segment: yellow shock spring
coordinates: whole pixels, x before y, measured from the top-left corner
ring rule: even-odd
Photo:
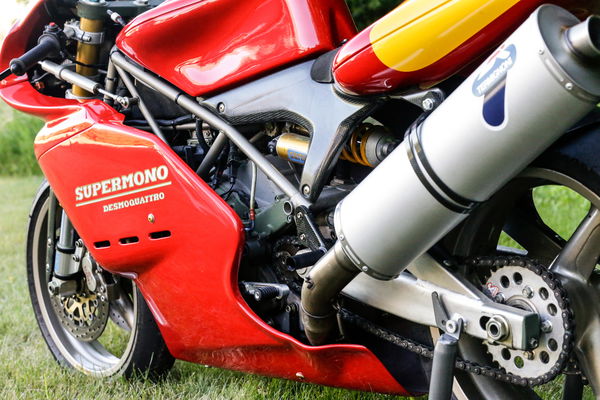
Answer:
[[[347,143],[343,149],[340,158],[347,161],[360,164],[369,167],[373,167],[367,158],[366,151],[366,145],[369,137],[372,133],[372,129],[373,125],[366,123],[360,126],[359,128],[355,129]]]

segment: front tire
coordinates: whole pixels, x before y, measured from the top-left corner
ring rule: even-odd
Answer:
[[[57,362],[64,367],[73,368],[85,374],[100,377],[120,375],[127,377],[138,375],[156,378],[162,376],[172,367],[174,360],[169,352],[152,315],[141,293],[132,281],[100,271],[105,276],[113,282],[115,295],[106,298],[110,315],[102,329],[102,333],[97,337],[82,339],[73,334],[72,321],[65,321],[65,314],[56,310],[57,299],[48,289],[48,283],[51,278],[51,272],[47,268],[46,258],[48,211],[50,204],[50,187],[45,181],[38,192],[30,214],[27,236],[27,278],[30,297],[37,322],[43,337],[50,351]],[[57,214],[55,240],[58,236],[60,224],[60,209]],[[72,298],[79,299],[88,296],[86,301],[90,301],[90,292],[77,294]],[[86,320],[76,322],[85,327]],[[68,314],[69,319],[73,320],[73,314]],[[80,281],[79,292],[84,285]],[[91,320],[95,317],[86,314]],[[93,301],[100,301],[94,297]]]

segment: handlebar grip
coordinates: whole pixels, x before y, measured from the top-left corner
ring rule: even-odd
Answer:
[[[40,61],[41,61],[61,51],[61,43],[55,36],[49,35],[43,35],[40,39],[38,44],[23,55],[10,61],[10,69],[12,73],[18,76],[24,75],[27,71],[36,65]]]

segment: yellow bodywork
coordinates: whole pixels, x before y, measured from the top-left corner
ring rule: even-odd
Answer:
[[[403,72],[409,72],[422,69],[436,62],[458,47],[516,4],[520,0],[407,0],[387,15],[374,24],[370,33],[370,41],[377,57],[387,66],[392,69]]]

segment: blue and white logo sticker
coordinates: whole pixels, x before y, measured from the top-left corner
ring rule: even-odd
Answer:
[[[472,90],[474,95],[478,97],[484,96],[483,114],[484,120],[490,125],[496,127],[501,125],[505,119],[505,91],[506,79],[508,72],[513,66],[516,60],[516,47],[511,43],[510,45],[504,45],[494,53],[482,67],[473,84]]]

